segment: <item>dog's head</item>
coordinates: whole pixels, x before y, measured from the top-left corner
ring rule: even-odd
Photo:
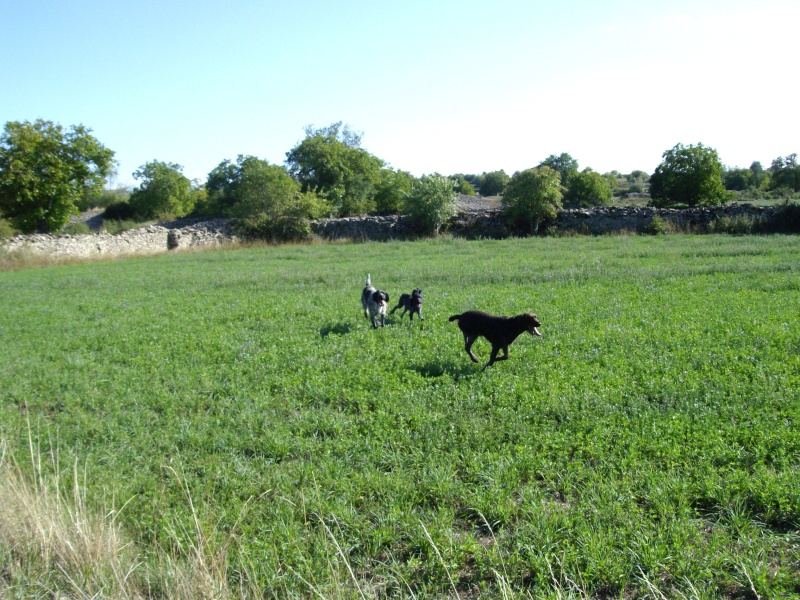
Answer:
[[[373,301],[378,304],[387,303],[389,302],[389,297],[388,293],[382,290],[376,290],[372,296]]]
[[[524,324],[526,329],[531,335],[536,336],[542,337],[542,334],[538,331],[538,327],[540,327],[541,323],[536,315],[532,313],[523,313],[520,317]]]
[[[422,297],[422,290],[418,288],[412,291],[412,297]]]

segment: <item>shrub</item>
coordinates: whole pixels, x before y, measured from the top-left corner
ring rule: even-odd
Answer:
[[[299,219],[286,216],[273,220],[263,214],[232,220],[231,229],[238,235],[250,239],[260,239],[274,243],[309,240],[311,235],[310,224],[307,219]]]
[[[537,233],[539,226],[544,220],[555,218],[562,205],[562,195],[559,173],[547,166],[539,167],[516,173],[512,177],[506,188],[502,201],[503,211],[506,220],[511,228],[525,234]]]
[[[127,202],[118,202],[110,205],[106,208],[102,215],[103,220],[132,220],[135,216],[135,209]]]
[[[430,234],[428,233],[438,234],[441,228],[448,219],[456,214],[456,205],[457,199],[452,180],[440,175],[436,174],[429,176],[425,176],[412,187],[412,191],[405,199],[406,212],[410,215],[416,230],[420,233]]]
[[[777,209],[774,221],[774,230],[783,233],[800,233],[800,204],[796,203],[787,203]]]
[[[8,221],[4,219],[0,219],[0,240],[5,239],[11,238],[17,232]]]
[[[76,221],[69,223],[62,229],[62,233],[70,235],[87,235],[92,233],[91,228],[85,222],[81,221]]]
[[[651,219],[650,223],[644,228],[644,232],[651,235],[662,235],[668,233],[668,224],[663,218],[658,215],[654,215]]]
[[[101,227],[101,230],[112,235],[117,235],[127,230],[135,229],[139,226],[137,222],[132,220],[104,220]]]

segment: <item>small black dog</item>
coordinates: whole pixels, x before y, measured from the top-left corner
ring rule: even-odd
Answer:
[[[373,328],[377,328],[376,317],[380,318],[380,326],[385,327],[385,318],[388,306],[389,296],[387,292],[374,288],[371,283],[370,275],[368,273],[365,285],[361,295],[362,307],[366,318],[371,320]]]
[[[391,310],[390,314],[393,314],[398,309],[402,308],[404,312],[400,315],[401,319],[408,311],[411,322],[413,319],[413,315],[417,313],[419,320],[424,320],[422,313],[422,290],[418,288],[413,290],[411,294],[402,294],[399,299],[398,305]]]

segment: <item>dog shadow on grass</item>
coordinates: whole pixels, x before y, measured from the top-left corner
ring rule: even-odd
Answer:
[[[436,378],[448,375],[455,381],[472,378],[481,372],[476,371],[471,364],[457,363],[449,361],[443,362],[430,362],[410,368],[426,378]]]
[[[320,329],[320,333],[321,337],[325,338],[332,334],[337,335],[344,335],[350,333],[351,329],[351,323],[347,322],[338,322],[340,323],[329,324],[324,326]]]

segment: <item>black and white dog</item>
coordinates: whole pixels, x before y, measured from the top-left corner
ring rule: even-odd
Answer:
[[[380,317],[380,327],[385,327],[385,318],[388,306],[389,296],[385,291],[378,290],[372,286],[369,273],[366,279],[366,283],[361,295],[361,300],[365,318],[370,319],[374,328],[377,328],[376,318]]]
[[[390,314],[393,314],[398,309],[402,308],[404,312],[400,315],[401,319],[408,311],[411,322],[415,313],[420,320],[424,320],[422,314],[422,290],[418,288],[413,290],[411,294],[403,294],[401,295],[397,306],[391,310]]]

